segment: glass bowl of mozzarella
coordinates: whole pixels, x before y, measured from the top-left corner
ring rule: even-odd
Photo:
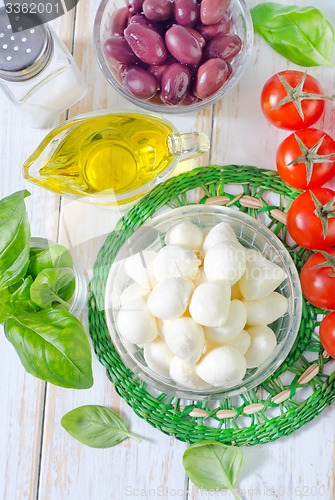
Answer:
[[[299,330],[302,310],[302,296],[298,272],[288,251],[278,237],[262,223],[250,216],[235,209],[219,206],[190,205],[165,212],[155,217],[135,231],[120,249],[111,267],[106,284],[105,301],[105,315],[111,339],[124,364],[145,382],[165,393],[191,400],[215,400],[240,394],[259,385],[281,366],[294,344]]]

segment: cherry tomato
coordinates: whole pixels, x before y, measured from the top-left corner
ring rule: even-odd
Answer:
[[[314,128],[309,128],[298,131],[290,135],[279,145],[276,155],[276,160],[278,172],[283,181],[290,186],[294,188],[303,190],[320,187],[331,179],[335,175],[335,141],[328,135],[322,131]],[[292,161],[298,159],[298,162],[291,164]],[[327,157],[323,155],[334,155],[333,157]],[[309,173],[309,182],[306,174]],[[301,140],[303,145],[298,145]],[[330,163],[328,161],[333,159]]]
[[[330,356],[335,357],[335,312],[333,311],[326,315],[321,322],[319,332],[320,340],[323,346],[330,355]]]
[[[335,267],[335,248],[332,248],[323,253],[318,252],[310,256],[302,268],[300,277],[302,290],[304,295],[308,301],[316,307],[330,310],[335,309],[335,270],[332,266],[332,263]]]
[[[322,115],[324,108],[324,101],[315,99],[303,99],[301,92],[317,94],[324,94],[323,88],[315,78],[300,71],[288,70],[280,72],[273,76],[265,83],[261,96],[261,104],[264,115],[270,122],[277,127],[290,130],[296,130],[309,127],[315,123]],[[288,97],[288,93],[280,79],[281,76],[295,92],[296,96],[297,102],[301,101],[301,107],[304,119],[300,116],[296,105],[292,102],[285,103],[274,108],[282,99]]]
[[[287,228],[292,238],[301,246],[308,249],[326,249],[335,245],[335,218],[333,218],[335,209],[335,192],[329,188],[316,188],[311,191],[306,191],[299,195],[293,202],[289,209],[287,216]],[[322,220],[324,221],[325,227],[323,227]]]

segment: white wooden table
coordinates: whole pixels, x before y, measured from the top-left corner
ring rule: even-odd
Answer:
[[[94,355],[94,386],[89,390],[66,390],[40,381],[25,372],[13,348],[3,335],[1,326],[0,339],[0,500],[118,500],[143,498],[190,499],[231,497],[227,491],[209,494],[198,490],[187,481],[182,464],[182,456],[187,445],[164,435],[136,416],[117,394]],[[47,237],[71,246],[74,257],[89,279],[96,256],[106,234],[111,231],[119,216],[117,211],[75,204],[24,180],[21,171],[23,163],[46,134],[46,130],[32,130],[20,113],[1,95],[0,104],[0,197],[26,187],[33,195],[26,200],[33,235]],[[205,131],[211,138],[211,152],[199,160],[190,161],[178,168],[190,168],[211,163],[242,163],[275,169],[275,148],[288,133],[270,126],[262,115],[259,102],[262,86],[269,77],[278,71],[295,67],[273,51],[256,35],[250,64],[239,85],[224,99],[214,107],[195,114],[185,114],[172,120],[182,133],[191,130]],[[291,436],[270,444],[244,448],[244,461],[237,487],[242,497],[254,500],[269,498],[284,500],[302,498],[335,499],[335,405],[329,407],[316,419]],[[89,86],[88,95],[68,111],[70,117],[83,112],[107,108],[130,107],[126,101],[114,92],[104,79],[95,60],[92,44],[92,26],[99,0],[80,0],[77,9],[51,23],[69,48],[74,47],[74,57],[84,73]],[[102,404],[119,413],[127,422],[133,432],[143,437],[141,445],[129,439],[114,448],[100,450],[88,448],[71,438],[60,425],[61,416],[81,404]],[[310,73],[321,81],[327,93],[334,93],[335,69],[322,67],[310,69]],[[295,0],[299,6],[314,5],[319,7],[335,27],[335,0]],[[326,113],[317,126],[334,136],[334,109],[326,102]],[[87,328],[87,310],[80,317]],[[250,7],[256,4],[257,0],[248,0]]]

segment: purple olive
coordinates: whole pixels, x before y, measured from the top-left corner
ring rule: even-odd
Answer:
[[[127,6],[128,10],[130,13],[135,14],[141,12],[143,3],[143,0],[127,0]]]
[[[155,95],[157,91],[157,83],[155,78],[150,72],[143,68],[136,66],[131,66],[125,71],[123,75],[123,84],[126,90],[136,97],[140,99],[149,99]]]
[[[149,21],[144,15],[145,14],[136,14],[130,18],[127,25],[136,23],[147,27],[161,34],[165,33],[162,29],[162,26],[158,23]]]
[[[172,105],[176,105],[182,102],[185,97],[186,97],[190,83],[190,73],[188,68],[178,63],[174,63],[169,66],[164,72],[161,79],[161,98],[163,102]]]
[[[206,25],[210,25],[218,23],[222,18],[226,12],[230,4],[230,0],[202,0],[200,7],[200,18],[202,23]]]
[[[186,28],[198,41],[201,48],[202,49],[206,44],[205,38],[196,30],[192,28],[186,27]]]
[[[228,14],[225,14],[219,22],[215,24],[209,25],[199,24],[196,28],[197,30],[204,38],[207,41],[213,38],[217,35],[223,33],[228,33],[230,29],[230,24],[231,26],[230,20]]]
[[[133,23],[128,25],[124,33],[126,39],[129,45],[137,57],[142,61],[148,64],[158,65],[163,63],[167,56],[167,52],[163,37],[155,31],[147,27],[137,23]]]
[[[125,38],[120,36],[115,36],[107,39],[104,44],[104,52],[109,59],[112,59],[125,64],[133,64],[139,61],[138,59],[131,49],[127,42]]]
[[[207,59],[218,57],[226,62],[230,62],[240,51],[242,46],[242,41],[237,35],[233,34],[219,34],[211,40],[208,43],[204,51],[204,57]]]
[[[186,106],[194,104],[200,101],[200,99],[194,95],[190,94],[187,94],[187,95],[184,100],[183,100],[181,104],[182,106]]]
[[[160,65],[150,65],[147,69],[148,71],[154,75],[159,86],[160,86],[162,76],[165,71],[172,63],[173,62],[169,63],[171,62]]]
[[[128,20],[128,11],[126,7],[118,9],[114,11],[110,19],[109,30],[110,35],[115,36],[123,36],[124,30],[127,26]]]
[[[144,0],[143,5],[143,12],[147,19],[154,21],[159,21],[159,22],[168,20],[171,17],[173,8],[171,0]]]
[[[187,27],[194,27],[197,23],[199,19],[200,9],[197,0],[174,0],[174,14],[176,22],[180,25]]]
[[[219,89],[224,83],[227,79],[228,75],[228,68],[226,63],[222,60],[218,58],[210,59],[201,65],[198,71],[195,87],[194,94],[201,99],[206,99],[216,93]]]
[[[200,61],[202,54],[202,50],[200,45],[197,39],[187,28],[178,25],[174,25],[166,31],[165,38],[166,45],[169,51],[172,55],[176,59],[180,62],[186,64],[195,64]]]

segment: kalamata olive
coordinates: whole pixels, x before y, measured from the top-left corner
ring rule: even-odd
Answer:
[[[161,34],[161,35],[165,33],[165,32],[160,24],[156,22],[152,22],[147,19],[144,15],[145,14],[136,14],[133,16],[131,16],[128,22],[128,26],[130,24],[137,23],[146,26],[151,29]]]
[[[202,54],[202,50],[200,45],[197,39],[187,28],[178,25],[174,25],[166,31],[165,38],[166,45],[169,51],[172,55],[176,59],[180,62],[186,64],[195,64],[200,61]]]
[[[221,33],[228,33],[230,29],[231,21],[230,23],[229,15],[226,13],[218,23],[212,25],[208,25],[200,24],[196,27],[196,29],[204,38],[207,41],[213,38],[217,35]]]
[[[187,27],[194,27],[197,23],[199,19],[200,9],[197,0],[174,0],[174,15],[176,22],[180,25]]]
[[[201,100],[197,97],[193,95],[188,93],[185,98],[182,102],[181,104],[182,106],[186,106],[194,104],[200,101]]]
[[[192,28],[186,27],[186,28],[198,41],[201,48],[202,49],[206,44],[206,42],[203,36],[196,30]]]
[[[167,56],[167,52],[163,37],[155,31],[147,27],[137,23],[133,23],[128,25],[124,33],[126,39],[129,45],[137,57],[142,61],[148,64],[153,64],[158,65],[163,63]]]
[[[133,64],[139,61],[128,44],[125,38],[120,36],[115,36],[107,39],[104,44],[104,52],[108,58],[111,58],[121,63],[129,64]]]
[[[143,3],[143,0],[127,0],[127,6],[128,10],[130,13],[135,14],[141,12]]]
[[[155,95],[157,90],[157,83],[155,78],[150,72],[145,69],[138,66],[131,66],[125,71],[123,75],[123,83],[126,90],[136,97],[142,99],[149,99]]]
[[[200,7],[200,18],[202,23],[206,25],[210,25],[218,23],[222,18],[226,12],[230,2],[230,0],[202,0]]]
[[[218,58],[214,58],[208,60],[200,66],[197,76],[194,92],[195,95],[201,99],[205,99],[216,93],[226,80],[228,76],[228,68],[226,63],[222,60]]]
[[[209,41],[204,51],[204,57],[207,59],[218,57],[224,61],[229,62],[238,54],[241,49],[242,45],[242,41],[238,36],[234,34],[229,33],[227,34],[220,34],[215,37]]]
[[[175,62],[177,62],[172,58],[167,60],[166,60],[164,64],[160,65],[150,65],[147,69],[148,71],[154,75],[159,86],[160,86],[162,76],[164,72],[169,66]]]
[[[162,101],[168,104],[172,105],[176,105],[182,102],[186,96],[190,83],[190,73],[188,68],[178,63],[174,63],[167,68],[164,72],[161,79],[161,97]]]
[[[118,9],[114,11],[110,19],[109,30],[110,35],[115,36],[123,36],[124,29],[127,27],[128,17],[128,11],[126,7]]]
[[[143,5],[143,12],[147,19],[154,21],[159,21],[159,22],[168,20],[172,14],[173,8],[171,0],[144,0]]]

